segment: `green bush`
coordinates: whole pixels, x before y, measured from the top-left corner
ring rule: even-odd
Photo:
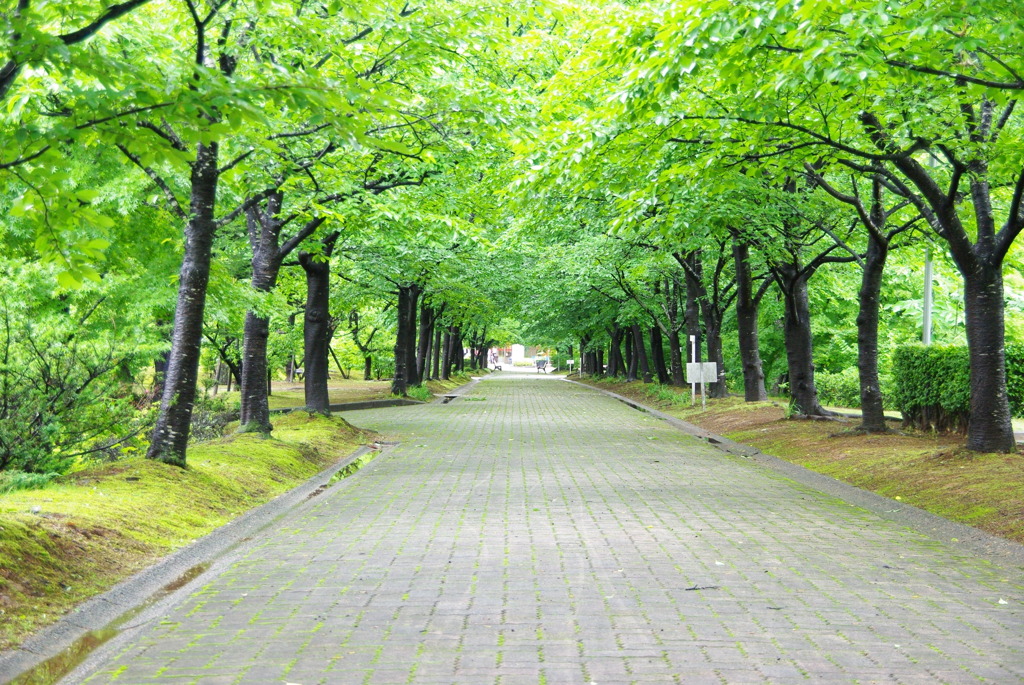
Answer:
[[[895,379],[894,402],[904,418],[904,425],[926,430],[966,432],[969,424],[970,410],[970,392],[968,354],[966,347],[934,345],[930,346],[909,346],[898,348],[893,355],[893,375]]]
[[[202,391],[197,394],[191,418],[189,439],[189,443],[198,443],[223,437],[228,424],[239,419],[239,413],[236,398],[228,395],[210,395]]]
[[[383,355],[381,356],[373,357],[372,368],[374,379],[379,380],[389,378],[393,378],[395,373],[395,364],[393,356]]]
[[[924,429],[966,432],[970,417],[970,394],[969,355],[966,346],[912,346],[898,349],[893,358],[894,375],[896,379],[895,405],[904,414],[904,424]],[[1006,345],[1007,386],[1009,402],[1013,416],[1024,416],[1024,345]]]
[[[417,385],[407,387],[407,393],[410,398],[426,402],[433,400],[434,397],[429,388],[424,385]]]
[[[857,408],[861,407],[859,374],[857,367],[851,367],[837,373],[815,372],[815,384],[818,391],[820,401],[825,405],[848,408]],[[879,374],[879,381],[885,407],[890,409],[894,406],[892,398],[893,391],[891,375]]]
[[[893,358],[893,374],[896,380],[894,398],[895,406],[903,413],[905,425],[931,430],[967,432],[970,416],[969,352],[964,346],[910,346],[897,349]],[[1008,397],[1012,414],[1018,417],[1024,416],[1024,345],[1010,344],[1005,347]]]
[[[13,470],[11,471],[0,471],[0,495],[7,494],[19,490],[23,490],[40,489],[50,484],[53,480],[57,478],[60,474],[52,472],[48,473],[33,473]]]

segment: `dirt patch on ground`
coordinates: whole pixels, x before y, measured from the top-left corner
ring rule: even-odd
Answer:
[[[722,435],[739,430],[759,430],[763,428],[767,430],[774,424],[784,421],[784,412],[782,408],[777,406],[764,406],[756,409],[740,412],[709,413],[700,419],[699,425],[708,430]],[[691,416],[690,421],[696,422]]]

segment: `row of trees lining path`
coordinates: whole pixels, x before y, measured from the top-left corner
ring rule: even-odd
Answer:
[[[147,456],[184,466],[204,355],[213,351],[240,381],[242,430],[271,432],[269,396],[275,342],[301,316],[306,407],[328,412],[328,376],[338,335],[354,341],[367,378],[387,339],[396,395],[466,363],[483,366],[488,348],[522,334],[580,354],[581,370],[682,385],[686,361],[714,360],[721,374],[708,392],[724,397],[734,349],[747,401],[766,398],[766,363],[773,365],[797,415],[825,415],[814,376],[823,345],[812,302],[856,280],[856,363],[865,431],[885,431],[880,363],[894,343],[879,327],[894,320],[889,296],[907,281],[887,267],[910,272],[931,244],[943,246],[960,279],[971,376],[970,450],[1015,450],[1006,386],[1004,273],[1024,223],[1024,157],[1017,100],[1024,68],[1020,22],[1011,7],[989,2],[969,16],[919,0],[888,3],[884,12],[865,0],[834,7],[820,0],[783,8],[737,7],[728,2],[569,3],[560,8],[429,0],[418,3],[242,3],[207,0],[46,3],[21,0],[3,16],[5,49],[0,76],[3,193],[10,274],[34,260],[58,286],[68,322],[108,298],[115,284],[141,278],[155,295],[124,300],[148,357],[128,354],[94,367],[136,378],[146,362],[158,368],[160,405]],[[44,369],[47,351],[26,349],[17,353]],[[58,449],[41,436],[41,451]]]

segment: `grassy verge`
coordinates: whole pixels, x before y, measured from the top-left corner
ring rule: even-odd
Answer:
[[[834,421],[786,420],[783,406],[774,402],[746,403],[740,398],[709,400],[707,412],[691,407],[689,390],[611,380],[596,380],[589,383],[622,394],[736,441],[753,446],[772,455],[857,486],[905,502],[944,517],[1024,544],[1024,454],[979,454],[965,451],[960,436],[899,432],[881,435],[855,434],[856,420]]]
[[[454,374],[447,380],[434,380],[428,381],[424,384],[430,392],[432,396],[442,395],[470,382],[474,376],[482,376],[490,372],[485,370],[478,370]]]
[[[298,485],[366,442],[366,435],[343,420],[296,412],[275,419],[272,439],[250,434],[234,435],[190,447],[187,470],[139,458],[98,465],[70,474],[43,488],[13,492],[0,497],[0,649],[12,648],[33,631],[51,623],[82,601],[109,588],[121,580],[249,510]]]

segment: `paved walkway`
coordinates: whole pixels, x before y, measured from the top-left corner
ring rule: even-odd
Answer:
[[[502,374],[490,377],[454,403],[357,412],[348,418],[400,440],[357,475],[320,495],[250,547],[230,566],[103,666],[88,682],[312,683],[697,683],[892,682],[903,683],[1024,682],[1024,598],[1019,571],[989,564],[697,442],[664,423],[588,389],[544,376]]]

